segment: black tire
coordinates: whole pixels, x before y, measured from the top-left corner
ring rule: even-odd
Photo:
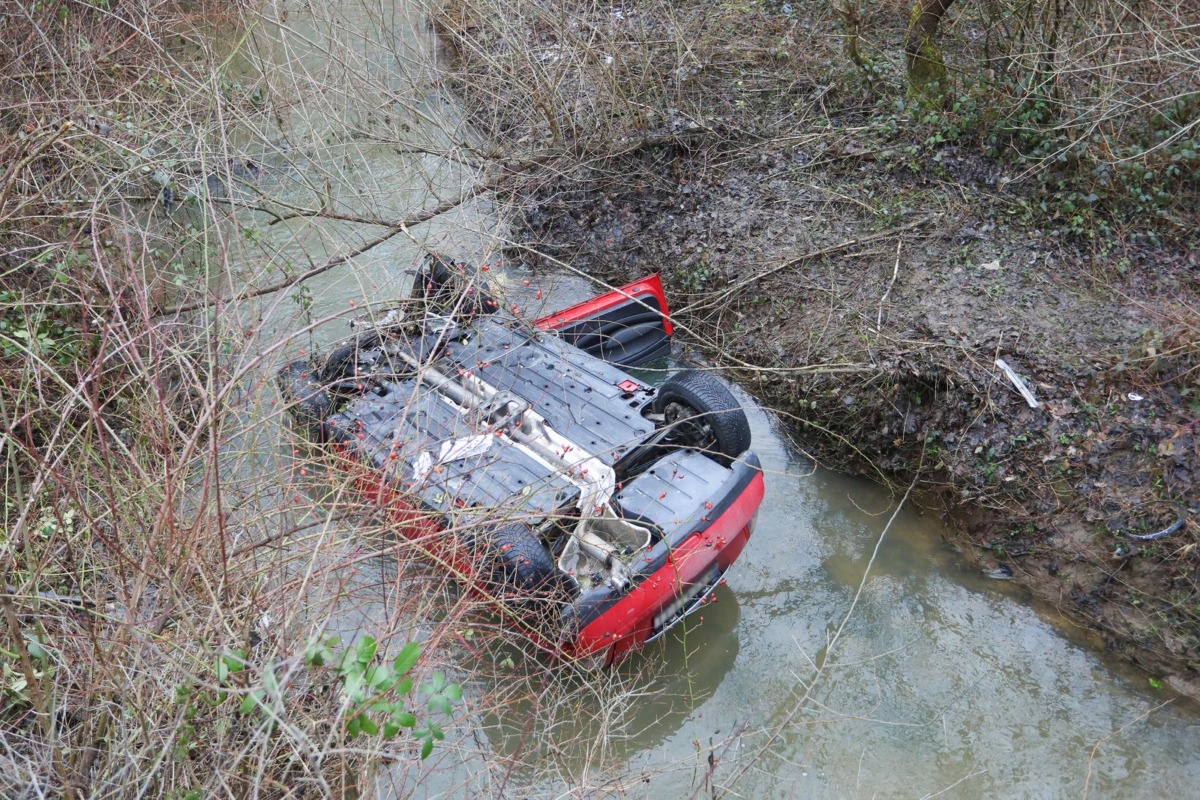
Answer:
[[[441,313],[456,312],[458,316],[469,319],[496,311],[499,305],[489,291],[487,285],[479,281],[471,282],[467,265],[430,254],[425,259],[417,273],[412,292],[414,298],[426,301],[431,307]]]
[[[320,371],[320,378],[327,386],[354,377],[356,373],[359,352],[375,347],[379,344],[379,335],[375,332],[367,332],[333,349],[326,358]]]
[[[552,555],[536,533],[524,524],[512,523],[499,526],[477,534],[473,540],[474,553],[480,564],[480,578],[487,593],[501,602],[504,609],[523,615],[549,615],[552,609],[556,609],[562,583]]]
[[[749,423],[745,413],[726,384],[710,372],[686,370],[671,376],[659,390],[652,404],[652,411],[665,416],[665,424],[675,429],[666,439],[667,443],[702,451],[721,464],[727,466],[750,447],[751,435]]]
[[[324,388],[318,372],[309,362],[301,360],[289,363],[280,372],[278,377],[281,393],[286,406],[296,423],[310,438],[320,442],[323,438],[325,422],[333,412],[336,399]]]

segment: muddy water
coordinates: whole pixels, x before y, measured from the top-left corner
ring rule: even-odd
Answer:
[[[1200,715],[1103,658],[1026,602],[1019,590],[964,569],[934,520],[903,510],[881,540],[895,501],[870,484],[818,471],[785,443],[773,420],[747,398],[768,492],[753,540],[716,599],[685,627],[605,677],[584,681],[511,650],[492,654],[486,679],[467,655],[455,653],[471,710],[422,772],[385,773],[379,792],[386,796],[561,796],[575,792],[664,798],[719,795],[725,786],[741,797],[1191,797],[1200,785]],[[432,43],[413,11],[343,1],[321,4],[319,20],[297,6],[282,26],[268,22],[246,69],[264,71],[281,64],[275,89],[295,96],[261,154],[265,187],[287,202],[312,205],[324,191],[330,207],[343,214],[393,219],[457,193],[479,170],[416,148],[469,157],[473,140],[452,100],[431,88]],[[261,319],[264,343],[307,323],[404,290],[421,245],[479,257],[497,248],[500,223],[481,200],[413,230],[416,242],[401,235],[309,283],[307,296],[294,291],[266,298],[246,314]],[[209,279],[260,284],[283,273],[285,262],[309,266],[379,231],[358,223],[302,218],[267,227],[240,274]],[[514,300],[534,311],[533,283],[547,292],[539,304],[547,309],[590,292],[577,276],[528,275],[510,267],[503,276]],[[397,567],[382,560],[367,569],[388,577],[364,584],[337,628],[369,631],[379,624]],[[290,352],[345,335],[344,323],[335,320],[285,347]],[[334,66],[352,72],[353,93],[313,91]],[[513,702],[483,707],[485,701],[517,683],[527,688]],[[277,425],[259,426],[260,435],[279,435]]]

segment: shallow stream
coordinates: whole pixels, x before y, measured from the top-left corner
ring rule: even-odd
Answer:
[[[1122,797],[1192,797],[1200,786],[1200,717],[1193,706],[1149,687],[1145,679],[1106,659],[1050,613],[1034,608],[1017,587],[982,577],[945,543],[939,522],[904,508],[881,539],[897,500],[870,483],[825,473],[789,447],[772,418],[746,398],[768,490],[752,542],[715,599],[677,635],[635,657],[592,694],[582,693],[572,676],[534,675],[540,700],[464,717],[454,746],[438,750],[416,777],[411,769],[381,782],[381,795],[551,797],[589,786],[599,793],[660,798],[716,796],[731,783],[730,797]],[[313,203],[313,187],[330,194],[330,207],[345,214],[395,219],[454,195],[479,174],[470,164],[471,134],[451,98],[433,86],[434,43],[413,9],[352,0],[332,0],[315,12],[293,3],[284,26],[264,19],[247,71],[289,67],[271,78],[275,93],[295,96],[262,154],[264,189],[299,203]],[[315,319],[344,315],[350,306],[404,293],[422,245],[478,258],[500,251],[501,218],[480,198],[392,240],[308,282],[306,291],[269,296],[246,311],[267,343]],[[266,226],[245,264],[267,252],[305,267],[379,233],[356,222],[304,219]],[[516,302],[550,308],[593,292],[578,275],[528,275],[513,267],[498,271]],[[387,609],[389,580],[382,580],[373,604],[360,595],[344,627],[371,631],[374,609]],[[288,346],[290,353],[346,335],[344,322],[334,320]],[[472,680],[469,658],[460,660],[468,700],[493,693],[504,675]],[[209,276],[210,284],[278,278],[246,268],[246,276]],[[344,92],[313,90],[340,70]],[[257,428],[265,438],[282,433],[273,422]]]

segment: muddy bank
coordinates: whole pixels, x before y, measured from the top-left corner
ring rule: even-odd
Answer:
[[[1195,213],[1186,211],[1148,236],[1136,221],[1081,232],[1057,219],[1016,165],[966,141],[929,136],[929,126],[902,109],[880,117],[878,99],[858,97],[770,51],[788,20],[761,10],[754,25],[729,28],[728,60],[662,79],[677,88],[676,104],[622,118],[617,101],[605,106],[604,68],[554,69],[574,59],[654,70],[651,29],[664,41],[684,34],[685,20],[615,12],[557,28],[549,18],[519,28],[481,21],[462,4],[438,20],[452,57],[451,78],[480,125],[512,152],[535,141],[558,156],[508,199],[517,232],[508,257],[535,265],[553,258],[614,282],[662,272],[692,348],[730,372],[788,421],[798,442],[826,466],[902,486],[915,479],[925,499],[955,523],[964,557],[1028,587],[1159,680],[1187,692],[1200,667],[1200,485],[1200,260],[1194,235]],[[575,126],[553,125],[554,109],[529,102],[529,81],[504,81],[524,48],[543,71],[559,75],[555,96],[576,98],[562,117]],[[996,361],[1008,364],[1035,401],[1027,401]],[[1174,533],[1152,540],[1134,539],[1174,526]],[[591,30],[588,44],[563,32]],[[708,31],[721,20],[707,17],[696,30]],[[810,34],[830,23],[812,16]]]
[[[802,234],[794,224],[805,216],[805,190],[768,163],[701,174],[668,190],[542,188],[523,220],[532,246],[595,273],[624,280],[653,265],[667,275],[696,346],[789,420],[799,442],[828,467],[902,483],[916,477],[962,532],[964,551],[987,568],[1006,566],[1038,595],[1105,635],[1105,643],[1155,673],[1195,673],[1200,655],[1200,597],[1196,596],[1197,426],[1194,319],[1187,319],[1196,297],[1194,253],[1144,252],[1131,280],[1105,269],[1106,262],[1013,226],[988,225],[998,199],[977,188],[960,206],[901,216],[883,233],[874,220],[810,214]],[[1159,541],[1133,541],[1121,531],[1145,535],[1169,526],[1181,510],[1188,514],[1184,529]],[[1031,391],[1038,407],[1031,407],[995,362],[1008,362]],[[837,175],[837,190],[854,197],[862,187]],[[798,257],[837,247],[824,257]],[[626,175],[646,167],[631,162]]]

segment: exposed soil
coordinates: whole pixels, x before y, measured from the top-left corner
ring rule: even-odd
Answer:
[[[968,143],[928,143],[924,130],[880,138],[856,97],[797,81],[794,71],[775,99],[746,110],[713,93],[710,115],[663,116],[640,131],[640,138],[599,158],[565,157],[517,194],[516,245],[508,255],[537,264],[542,253],[614,282],[660,271],[690,341],[789,422],[798,443],[826,466],[899,485],[918,480],[924,502],[944,510],[967,557],[999,576],[1006,572],[1150,674],[1193,696],[1200,667],[1200,267],[1194,212],[1179,216],[1168,234],[1146,238],[1116,224],[1099,237],[1065,231],[1051,213],[1029,213],[1038,201],[1010,162],[990,160]],[[480,55],[497,49],[495,29],[460,23],[442,29],[456,49],[457,87],[480,126],[512,141],[533,125],[502,110],[520,101],[518,88],[484,78],[495,65]],[[797,95],[812,114],[809,128],[779,121],[794,112]],[[530,48],[545,48],[553,34],[532,24],[523,33]],[[1031,408],[996,360],[1010,365],[1038,403]],[[1168,527],[1183,515],[1179,530],[1156,540],[1133,539]]]

